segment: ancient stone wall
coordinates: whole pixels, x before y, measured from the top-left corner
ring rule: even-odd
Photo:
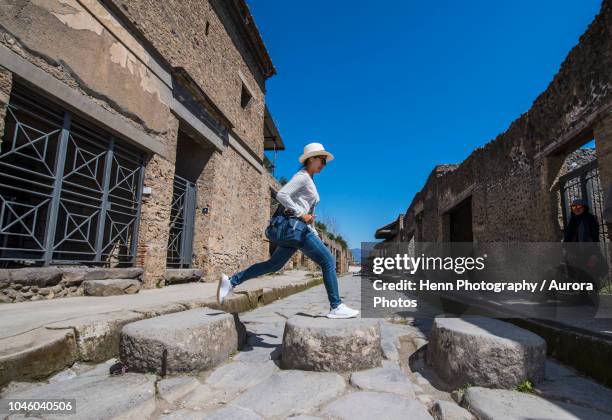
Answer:
[[[559,71],[548,87],[534,102],[530,110],[514,121],[506,131],[487,144],[477,149],[459,166],[434,170],[425,185],[412,202],[406,214],[405,238],[410,236],[420,228],[422,241],[443,241],[449,238],[449,212],[464,200],[471,198],[473,236],[476,241],[552,241],[560,239],[557,196],[551,189],[568,154],[595,136],[602,187],[605,192],[612,181],[609,169],[612,165],[608,136],[612,104],[612,1],[605,0],[599,13],[564,61]]]
[[[198,206],[196,210],[196,236],[194,241],[195,267],[203,269],[205,281],[214,281],[220,272],[230,273],[244,268],[267,257],[266,244],[264,233],[269,217],[269,191],[262,182],[262,175],[232,149],[228,147],[223,154],[215,152],[209,161],[198,183]],[[208,214],[202,213],[205,207]]]
[[[190,0],[172,0],[156,3],[153,7],[151,2],[144,0],[111,0],[173,67],[181,67],[185,69],[212,100],[231,121],[235,130],[256,155],[263,159],[263,127],[265,103],[264,76],[250,70],[256,66],[248,54],[242,55],[240,50],[248,50],[241,42],[236,26],[226,24],[227,18],[222,21],[216,12],[223,12],[223,7],[213,8],[210,1]],[[253,95],[253,99],[244,110],[241,106],[241,91],[243,82],[241,75]]]
[[[0,11],[1,33],[0,44],[4,46],[72,88],[86,95],[93,101],[152,135],[165,147],[164,155],[171,160],[175,149],[172,144],[164,143],[168,138],[165,134],[173,128],[167,124],[172,119],[168,103],[167,85],[147,66],[154,66],[154,60],[120,25],[118,21],[95,0],[79,2],[72,0],[61,2],[34,2],[22,0],[3,6]]]
[[[6,111],[9,100],[11,88],[12,88],[12,73],[4,68],[0,66],[0,133],[4,133],[4,122],[6,115]]]
[[[350,262],[352,262],[352,255],[349,249],[344,248],[337,242],[331,239],[325,234],[321,234],[321,238],[324,243],[330,250],[336,261],[336,269],[337,273],[342,274],[348,272]],[[301,251],[297,251],[288,264],[291,266],[285,268],[301,268],[309,270],[320,270],[320,267],[316,263],[306,256]]]
[[[66,297],[83,296],[86,281],[125,279],[134,279],[142,282],[143,268],[101,268],[78,266],[62,267],[35,267],[12,269],[0,269],[0,303],[6,303],[45,300]]]
[[[68,97],[73,91],[88,104],[95,104],[114,118],[111,123],[92,117],[111,131],[117,129],[115,122],[127,125],[140,138],[122,137],[124,141],[132,142],[149,153],[144,175],[144,185],[151,193],[143,195],[136,264],[145,268],[144,285],[151,288],[164,279],[175,169],[193,156],[177,154],[178,140],[184,124],[192,131],[205,124],[198,113],[185,116],[192,109],[181,109],[176,98],[177,72],[193,81],[199,96],[190,102],[200,106],[228,131],[222,134],[209,127],[197,133],[205,163],[195,178],[197,193],[193,266],[204,270],[204,280],[212,280],[221,271],[232,272],[268,256],[268,245],[263,234],[270,212],[270,181],[262,166],[265,99],[265,80],[273,73],[261,68],[261,44],[255,54],[252,39],[227,11],[225,2],[191,1],[171,1],[167,2],[127,1],[67,0],[60,2],[39,2],[20,0],[0,7],[0,64],[8,60],[14,68],[10,72],[0,68],[0,119],[4,122],[4,109],[15,77],[41,89],[44,94],[70,110],[92,116],[78,105],[54,96],[57,86],[49,81],[59,82]],[[240,102],[243,85],[253,97],[246,106]]]

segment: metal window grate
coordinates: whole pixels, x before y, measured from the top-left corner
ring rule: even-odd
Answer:
[[[174,268],[190,268],[192,263],[193,241],[196,200],[196,189],[193,183],[175,174],[173,190],[173,195],[170,218],[170,222],[169,237],[167,251],[167,267]]]
[[[0,259],[5,266],[25,262],[42,264],[61,263],[87,263],[112,266],[133,266],[137,237],[145,154],[123,141],[76,115],[66,111],[23,86],[15,85],[8,106],[3,140],[0,149]]]

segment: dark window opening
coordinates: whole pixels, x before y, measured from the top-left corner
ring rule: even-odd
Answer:
[[[241,98],[241,106],[244,110],[249,104],[252,98],[252,96],[247,87],[243,84],[242,83]]]

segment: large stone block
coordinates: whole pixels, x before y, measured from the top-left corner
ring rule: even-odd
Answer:
[[[297,316],[286,321],[283,337],[283,342],[281,362],[283,368],[317,371],[335,371],[340,372],[360,370],[380,366],[382,362],[382,355],[380,341],[380,326],[378,320],[352,319],[330,319],[322,317],[316,318]]]
[[[10,278],[11,282],[22,285],[44,287],[57,285],[62,280],[62,272],[60,269],[53,267],[32,267],[30,268],[10,269]]]
[[[73,330],[52,330],[44,328],[38,328],[28,332],[4,338],[0,341],[0,387],[12,380],[41,379],[57,371],[72,365],[77,359],[77,348],[75,342],[75,334]]]
[[[48,328],[68,330],[73,331],[75,335],[78,352],[78,359],[82,361],[95,362],[100,362],[116,356],[119,353],[120,333],[124,325],[141,320],[147,317],[143,314],[138,312],[126,310],[121,310],[98,314],[92,314],[75,318],[71,318],[49,324]]]
[[[80,285],[83,281],[94,280],[127,279],[141,279],[143,273],[143,269],[139,267],[117,268],[91,267],[65,267],[61,269],[63,273],[62,282],[67,285]]]
[[[546,355],[546,345],[544,340],[537,335],[508,323],[493,319],[477,318],[466,319],[454,318],[437,318],[434,322],[427,351],[427,362],[450,387],[456,388],[468,384],[478,386],[512,388],[527,379],[537,382],[543,379]]]
[[[203,275],[203,270],[199,269],[167,269],[165,275],[165,280],[166,284],[178,284],[192,282],[197,282],[201,280]]]
[[[233,315],[224,312],[207,308],[201,308],[161,316],[135,322],[124,326],[121,333],[120,348],[120,355],[123,362],[133,371],[146,372],[167,373],[197,371],[208,369],[219,364],[228,358],[239,346],[239,339]]]
[[[135,279],[111,279],[107,280],[88,280],[83,282],[84,294],[90,296],[109,296],[138,293],[141,287],[140,281]]]

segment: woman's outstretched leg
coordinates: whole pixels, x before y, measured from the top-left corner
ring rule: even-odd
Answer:
[[[296,248],[281,247],[277,247],[271,256],[269,260],[251,265],[250,267],[229,277],[222,273],[217,290],[217,301],[220,305],[225,298],[233,289],[237,285],[247,280],[269,273],[275,272],[281,269],[296,251]]]
[[[231,276],[230,281],[234,287],[245,281],[262,275],[279,271],[289,260],[297,250],[296,248],[281,247],[277,247],[268,260],[258,263],[252,265],[246,269]]]

